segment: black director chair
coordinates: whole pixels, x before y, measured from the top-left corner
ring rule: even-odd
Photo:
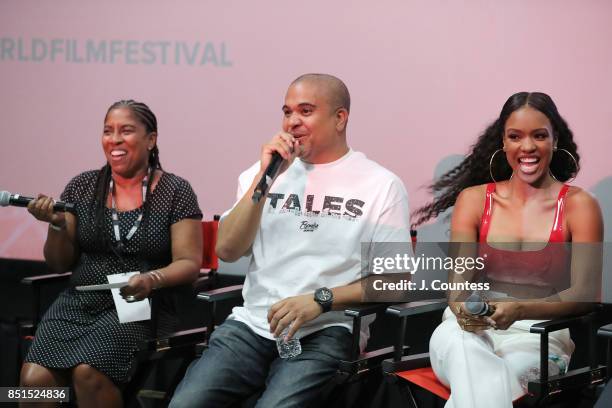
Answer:
[[[531,327],[530,332],[540,336],[540,379],[528,382],[528,395],[515,402],[515,406],[520,407],[547,406],[561,402],[562,406],[573,407],[583,400],[592,400],[596,386],[602,383],[606,377],[607,367],[598,364],[595,335],[595,329],[605,316],[599,307],[596,311],[580,316],[548,321],[535,324]],[[412,407],[435,405],[440,407],[449,396],[451,391],[438,381],[430,366],[429,353],[410,355],[402,357],[398,351],[392,359],[384,361],[382,365],[387,387],[395,387],[395,392],[401,396],[393,402],[404,405],[407,401]],[[577,349],[586,348],[586,361],[575,362],[567,373],[554,376],[548,374],[548,339],[549,333],[568,328],[574,333],[585,333],[584,344],[579,344]],[[442,311],[447,305],[442,298],[438,304],[422,304],[414,303],[388,307],[388,313],[400,319],[400,328],[398,332],[396,347],[403,343],[402,329],[407,317],[437,309]]]
[[[219,216],[215,216],[213,221],[202,221],[203,243],[203,259],[198,279],[191,285],[159,289],[150,295],[152,309],[151,330],[153,337],[140,343],[128,375],[129,380],[122,390],[125,406],[130,407],[138,407],[142,404],[139,400],[150,398],[159,404],[166,405],[172,392],[182,378],[187,367],[196,355],[196,345],[206,340],[206,328],[200,327],[175,332],[178,322],[176,314],[169,314],[167,310],[178,312],[185,309],[185,303],[194,298],[196,292],[213,287],[218,267],[218,259],[214,250],[216,243]],[[61,274],[50,274],[23,278],[22,283],[30,286],[33,294],[32,309],[32,321],[21,326],[22,348],[21,362],[26,354],[44,309],[41,300],[41,293],[47,285],[56,284],[67,285],[72,273],[68,272]],[[170,360],[178,361],[178,364],[170,364]],[[168,364],[169,370],[163,365]]]

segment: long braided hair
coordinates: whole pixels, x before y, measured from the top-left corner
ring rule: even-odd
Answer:
[[[428,204],[414,211],[411,215],[413,228],[428,221],[454,205],[460,192],[466,188],[477,185],[492,182],[490,173],[494,173],[496,181],[507,180],[512,176],[512,170],[506,159],[496,158],[489,169],[490,159],[497,150],[502,148],[502,141],[506,122],[512,113],[521,108],[529,106],[543,113],[550,121],[557,144],[558,150],[565,149],[572,154],[577,163],[567,154],[562,152],[553,155],[550,165],[550,170],[557,180],[563,182],[575,177],[579,170],[579,156],[572,132],[565,121],[559,113],[555,104],[548,94],[537,92],[520,92],[511,96],[505,103],[498,118],[480,135],[470,152],[461,163],[443,175],[428,187],[430,193],[439,193],[438,197]]]
[[[111,244],[106,234],[104,234],[104,216],[109,189],[109,185],[111,177],[111,167],[107,162],[99,172],[97,177],[95,190],[94,201],[92,207],[95,223],[96,241],[102,248],[109,249]],[[105,121],[111,111],[122,108],[129,109],[137,120],[143,124],[147,133],[157,132],[157,120],[155,115],[146,104],[129,99],[130,100],[121,100],[114,103],[108,108],[105,117]],[[146,233],[148,225],[150,202],[149,197],[154,177],[153,174],[149,178],[146,190],[146,198],[143,210],[143,231]],[[157,144],[149,151],[148,165],[154,171],[162,168],[159,158],[159,151]]]

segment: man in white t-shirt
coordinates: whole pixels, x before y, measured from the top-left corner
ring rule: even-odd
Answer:
[[[172,400],[171,407],[222,407],[262,391],[257,407],[303,407],[315,400],[321,387],[335,374],[339,359],[347,359],[350,354],[352,324],[341,312],[346,305],[360,302],[362,298],[361,275],[362,244],[369,245],[375,242],[409,242],[409,230],[407,193],[399,177],[349,147],[345,136],[350,107],[350,96],[344,83],[334,76],[323,74],[306,74],[296,79],[288,89],[283,107],[282,130],[262,147],[260,160],[239,176],[238,202],[223,216],[219,229],[217,253],[221,259],[231,262],[250,254],[251,260],[243,289],[244,305],[233,309],[232,315],[213,334],[208,348],[201,359],[192,364]],[[252,201],[253,192],[276,151],[284,160],[266,196],[258,202]],[[287,359],[279,358],[275,340],[287,329],[286,338],[299,337],[303,353]],[[363,345],[367,340],[367,324],[364,325]]]

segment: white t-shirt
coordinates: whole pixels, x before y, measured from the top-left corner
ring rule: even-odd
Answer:
[[[361,244],[375,242],[409,242],[409,210],[406,190],[398,177],[361,153],[350,150],[347,154],[334,162],[322,164],[310,164],[297,159],[274,182],[267,197],[260,225],[252,246],[252,255],[243,290],[244,305],[234,308],[230,317],[245,323],[257,334],[268,339],[273,339],[267,319],[268,309],[275,303],[288,297],[310,293],[321,287],[331,288],[346,285],[361,278]],[[352,330],[351,319],[344,316],[343,311],[332,311],[323,314],[302,326],[295,336],[299,338],[329,326],[340,325]],[[237,197],[239,201],[251,185],[260,167],[259,161],[240,175]],[[368,339],[368,324],[362,324],[362,347]]]

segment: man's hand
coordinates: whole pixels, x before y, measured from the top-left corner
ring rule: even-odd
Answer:
[[[287,340],[291,339],[296,332],[303,324],[316,318],[322,313],[322,309],[320,305],[314,301],[314,294],[306,294],[298,296],[286,298],[272,305],[268,313],[268,321],[270,325],[270,332],[274,333],[274,337],[279,337],[284,329],[289,325],[289,330],[287,336]]]
[[[294,136],[286,132],[280,132],[271,139],[271,140],[262,147],[260,163],[261,167],[260,171],[264,173],[271,161],[273,153],[277,152],[285,160],[279,169],[278,174],[280,174],[286,170],[293,161],[299,154],[301,148],[298,141],[296,140]]]

